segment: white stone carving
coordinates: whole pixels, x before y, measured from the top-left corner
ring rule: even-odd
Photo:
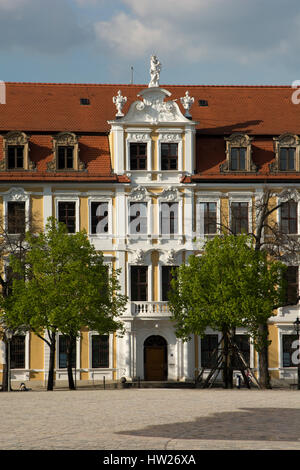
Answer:
[[[27,201],[29,197],[28,194],[26,194],[23,188],[14,188],[16,187],[12,188],[11,189],[8,194],[9,197],[8,198],[9,201],[22,202]]]
[[[139,250],[136,250],[133,256],[133,264],[144,264],[145,260],[145,252],[141,249],[137,249]]]
[[[173,202],[178,200],[180,196],[180,195],[179,191],[175,188],[171,186],[169,186],[160,193],[160,199],[167,202]]]
[[[297,189],[292,188],[294,189],[287,189],[282,191],[279,196],[280,198],[280,202],[287,202],[292,200],[296,202],[299,202],[300,200],[300,194],[298,190],[297,192]]]
[[[137,186],[136,188],[133,188],[130,194],[130,199],[133,201],[145,201],[149,199],[149,194],[146,188],[141,186]]]
[[[124,105],[127,101],[127,97],[123,97],[121,93],[121,89],[117,92],[117,96],[113,97],[113,103],[114,103],[116,107],[118,112],[117,111],[116,117],[122,117],[124,116],[124,112],[123,114],[122,111]]]
[[[172,249],[168,251],[165,256],[165,264],[168,265],[174,265],[176,262],[176,255],[177,255],[174,249]]]
[[[150,82],[148,86],[149,88],[154,87],[159,87],[159,83],[161,68],[161,64],[158,59],[157,56],[153,55],[151,56],[150,69],[150,78],[151,76]]]
[[[190,96],[188,91],[186,91],[185,94],[185,96],[180,98],[181,103],[183,107],[185,110],[185,117],[190,118],[192,117],[189,111],[194,102],[194,97],[192,97]]]
[[[171,96],[170,92],[164,89],[157,87],[150,87],[141,91],[138,96],[142,98],[142,100],[137,100],[131,104],[129,110],[125,116],[123,117],[117,115],[119,124],[128,123],[140,124],[149,123],[153,125],[160,123],[169,123],[191,124],[191,120],[185,117],[182,113],[177,103],[173,100],[165,101],[166,98]]]

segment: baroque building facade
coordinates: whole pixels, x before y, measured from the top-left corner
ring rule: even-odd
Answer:
[[[186,262],[191,254],[200,253],[205,239],[218,233],[223,223],[236,233],[255,230],[256,220],[255,205],[266,185],[274,191],[274,204],[290,192],[291,196],[284,207],[273,214],[274,220],[284,228],[285,233],[299,234],[300,128],[298,122],[299,109],[291,100],[290,87],[248,86],[159,86],[159,66],[154,61],[149,86],[6,83],[6,104],[0,106],[0,207],[4,229],[13,234],[22,230],[31,218],[39,230],[43,230],[49,216],[53,216],[66,224],[70,233],[85,229],[96,249],[103,251],[105,262],[113,269],[120,269],[121,290],[129,299],[123,319],[127,331],[122,338],[115,334],[100,337],[97,332],[83,331],[77,341],[74,362],[77,380],[88,381],[127,379],[157,381],[191,381],[201,367],[210,368],[210,356],[220,337],[220,332],[208,330],[205,338],[193,337],[187,344],[176,338],[167,302],[172,268]],[[298,302],[291,305],[278,310],[269,321],[270,348],[269,365],[272,378],[293,380],[297,369],[292,363],[293,324],[299,312]],[[12,339],[12,380],[42,383],[46,380],[49,366],[49,347],[35,335],[27,333]],[[244,329],[236,331],[236,340],[253,369],[257,371],[258,359]],[[56,381],[67,380],[64,338],[57,334]],[[299,278],[297,262],[291,259],[289,271],[289,293],[297,297]],[[0,375],[4,356],[2,343],[0,362]]]

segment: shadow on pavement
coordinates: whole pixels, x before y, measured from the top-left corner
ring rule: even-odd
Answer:
[[[300,441],[300,410],[288,408],[244,408],[236,412],[221,412],[205,417],[197,418],[193,421],[150,426],[139,430],[117,432],[117,434],[126,435],[150,437],[160,437],[172,439],[234,440],[295,441]]]

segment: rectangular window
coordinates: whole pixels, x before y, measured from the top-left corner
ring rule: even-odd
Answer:
[[[8,230],[9,234],[21,234],[25,233],[25,202],[12,202],[12,201],[7,203],[7,218]]]
[[[248,233],[248,203],[246,202],[233,202],[231,205],[231,229],[234,234]]]
[[[284,171],[295,170],[295,148],[287,148],[281,147],[280,150],[279,162],[279,166],[280,170]]]
[[[242,334],[238,334],[234,336],[234,341],[247,365],[250,367],[250,344],[249,337],[246,335]],[[234,369],[238,369],[242,367],[241,361],[235,356],[237,355],[233,355],[233,367]]]
[[[147,168],[147,144],[145,143],[131,143],[130,146],[130,170],[146,170]]]
[[[24,369],[25,367],[25,336],[23,335],[16,335],[12,337],[10,344],[10,367],[13,369]]]
[[[200,218],[199,222],[200,226],[199,228],[200,230],[200,234],[216,234],[217,230],[217,204],[214,202],[204,202],[200,203]]]
[[[177,170],[178,166],[178,144],[176,143],[162,143],[161,146],[161,169],[164,170]]]
[[[64,170],[73,169],[74,165],[73,163],[74,147],[70,146],[58,146],[58,169],[60,170]]]
[[[109,229],[108,220],[108,203],[106,202],[92,202],[91,205],[91,233],[94,234],[98,234],[96,233],[103,234],[108,233]]]
[[[161,214],[160,212],[161,220],[161,233],[164,234],[177,234],[178,232],[178,203],[162,203],[161,206]]]
[[[92,368],[108,368],[109,366],[109,336],[107,335],[92,335]]]
[[[236,147],[231,148],[231,170],[236,171],[242,171],[246,169],[246,148],[240,147]]]
[[[280,219],[281,225],[281,231],[286,234],[297,234],[298,232],[297,215],[297,203],[294,201],[287,201],[281,205],[281,215]]]
[[[59,368],[62,369],[67,367],[67,339],[64,335],[59,335]],[[76,364],[76,340],[74,340],[73,343],[72,357],[71,364],[72,368],[75,368]]]
[[[176,270],[177,266],[162,266],[162,301],[169,301],[168,294],[171,288],[171,281],[173,278]]]
[[[209,334],[201,338],[201,366],[205,368],[210,369],[217,365],[217,357],[218,339],[218,335],[214,334]]]
[[[131,301],[148,301],[148,270],[147,266],[131,266]]]
[[[298,364],[293,364],[293,356],[292,358],[293,353],[297,350],[298,346],[298,339],[297,335],[290,335],[286,334],[282,336],[282,352],[283,356],[282,357],[283,367],[292,367],[297,365]]]
[[[8,163],[8,169],[23,169],[24,167],[24,146],[18,145],[9,145],[8,148],[8,160],[7,165]]]
[[[287,283],[286,298],[286,303],[289,304],[293,304],[295,305],[298,301],[298,266],[288,266],[287,270],[285,274],[285,278]]]
[[[134,203],[130,203],[129,214],[129,233],[132,234],[146,234],[147,232],[147,203],[140,202],[142,203],[132,202]]]
[[[58,218],[59,222],[65,223],[67,227],[69,233],[75,233],[76,229],[76,203],[74,202],[65,202],[62,201],[58,202]]]

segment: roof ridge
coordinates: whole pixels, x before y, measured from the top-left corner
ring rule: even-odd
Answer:
[[[9,85],[18,85],[47,86],[63,86],[86,87],[92,86],[103,87],[119,87],[123,86],[135,88],[138,87],[147,87],[147,84],[106,83],[80,83],[58,82],[25,82],[3,81]],[[223,88],[292,88],[292,85],[271,85],[267,84],[253,85],[245,85],[240,84],[236,85],[214,84],[164,84],[160,87],[176,87],[180,88],[189,87],[200,87]]]

